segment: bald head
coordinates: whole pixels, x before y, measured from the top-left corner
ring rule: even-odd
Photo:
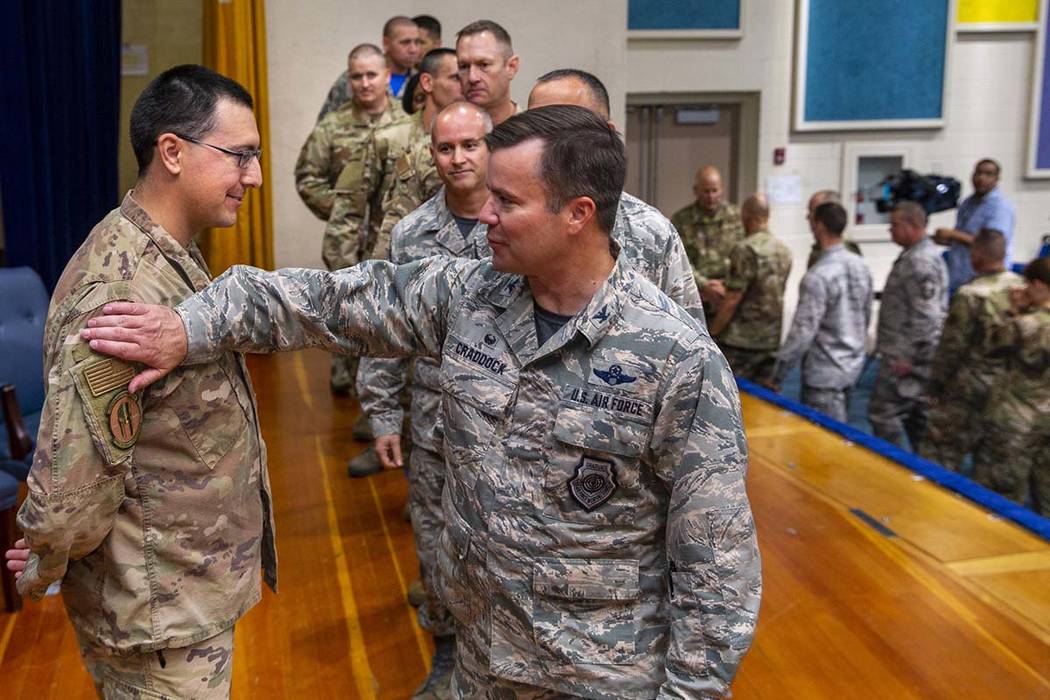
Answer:
[[[745,230],[749,233],[764,230],[767,226],[770,214],[768,201],[765,195],[760,192],[756,192],[747,198],[741,205],[741,217]]]
[[[546,73],[540,77],[530,93],[528,101],[529,109],[559,104],[579,106],[593,111],[609,122],[610,110],[608,93],[603,83],[593,74],[577,69],[560,69]]]
[[[697,172],[694,190],[698,205],[703,212],[709,215],[714,214],[721,206],[724,192],[720,170],[713,166],[705,166]]]
[[[482,138],[493,130],[493,123],[491,117],[485,109],[473,103],[460,99],[444,107],[435,116],[430,129],[432,144],[436,145],[440,138],[440,131],[449,127],[470,124],[476,126],[480,134],[478,138]]]

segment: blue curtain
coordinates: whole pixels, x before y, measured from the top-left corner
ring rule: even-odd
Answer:
[[[105,213],[117,205],[117,143],[119,124],[120,54],[120,0],[3,0],[0,4],[0,89],[4,105],[0,110],[0,189],[2,193],[6,263],[34,268],[51,290],[70,256]]]

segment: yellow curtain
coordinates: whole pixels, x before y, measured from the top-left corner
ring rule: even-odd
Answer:
[[[273,269],[272,207],[265,23],[264,0],[203,0],[203,56],[205,65],[241,83],[254,98],[256,117],[261,137],[263,185],[257,190],[250,191],[241,205],[237,225],[229,229],[210,229],[202,236],[202,249],[212,273],[217,276],[234,264],[248,264],[267,269]]]

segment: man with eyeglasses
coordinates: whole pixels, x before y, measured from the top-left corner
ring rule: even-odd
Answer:
[[[211,277],[194,239],[206,228],[232,226],[247,192],[261,184],[259,139],[251,97],[239,84],[202,66],[182,65],[163,72],[146,87],[131,112],[130,135],[139,168],[138,182],[119,207],[105,216],[69,262],[54,292],[45,333],[46,401],[26,500],[17,519],[24,536],[6,556],[22,594],[39,600],[53,583],[61,581],[61,592],[87,668],[101,697],[229,697],[234,623],[261,598],[260,567],[269,586],[276,587],[276,562],[270,491],[253,390],[241,354],[228,352],[207,363],[182,369],[142,392],[128,392],[135,366],[94,353],[77,335],[105,303],[119,299],[174,305],[208,285]]]

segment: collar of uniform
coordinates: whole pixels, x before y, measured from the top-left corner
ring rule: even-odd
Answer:
[[[693,211],[694,217],[697,222],[717,222],[726,218],[726,213],[728,206],[726,202],[722,201],[719,204],[715,212],[709,215],[704,212],[700,206],[699,202],[694,202]]]
[[[469,246],[471,237],[478,224],[472,228],[471,235],[463,236],[460,232],[458,225],[453,214],[448,207],[445,196],[446,192],[444,185],[438,191],[439,202],[438,209],[439,215],[437,219],[438,227],[435,233],[436,242],[451,253],[458,257],[462,257]]]
[[[195,291],[201,290],[210,283],[211,277],[202,255],[195,242],[191,241],[189,249],[185,248],[162,227],[154,222],[148,214],[133,197],[133,191],[129,191],[122,202],[120,209],[122,215],[130,221],[155,244],[166,260],[179,266],[192,283]]]
[[[830,255],[846,250],[844,242],[840,242],[827,248],[823,249],[820,257],[826,257]]]

